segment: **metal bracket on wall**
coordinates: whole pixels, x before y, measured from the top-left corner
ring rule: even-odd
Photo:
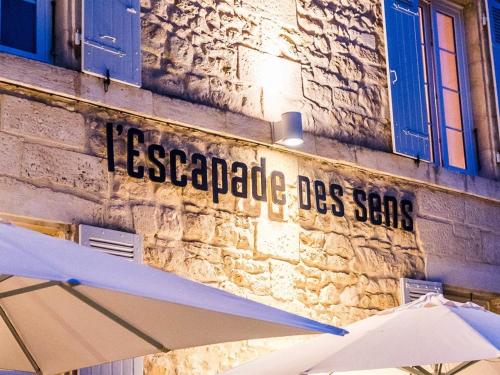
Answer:
[[[419,166],[421,161],[420,156],[418,153],[417,156],[414,160],[414,164],[415,163],[418,168]]]
[[[110,72],[108,68],[106,71],[106,75],[104,79],[103,86],[104,84],[104,91],[107,93],[109,89],[109,87],[111,83],[110,76]]]

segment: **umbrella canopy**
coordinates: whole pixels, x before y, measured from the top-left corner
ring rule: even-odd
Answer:
[[[403,368],[408,372],[421,375],[426,373],[419,366],[432,364],[461,362],[463,369],[467,367],[473,368],[473,361],[500,357],[500,315],[492,313],[473,303],[459,303],[447,300],[440,294],[430,293],[411,303],[386,311],[348,326],[349,335],[341,338],[330,335],[321,335],[310,340],[280,351],[273,353],[224,373],[226,375],[258,374],[263,375],[278,375],[313,374],[388,368]]]
[[[458,373],[461,375],[500,375],[500,359],[493,359],[491,360],[483,360],[465,368]],[[341,372],[335,372],[334,375],[408,375],[408,370],[392,368],[387,368],[387,369]],[[461,364],[457,363],[449,363],[451,364],[438,365],[438,370],[440,366],[442,375],[450,374],[454,370]],[[416,370],[413,372],[423,375],[427,373],[434,374],[436,369],[436,365],[432,365],[428,366],[421,366],[421,370]]]
[[[324,332],[344,335],[343,330],[273,308],[143,265],[139,265],[108,255],[97,252],[71,242],[53,238],[7,224],[0,224],[0,368],[49,373],[57,373],[73,369],[156,352],[245,339]]]

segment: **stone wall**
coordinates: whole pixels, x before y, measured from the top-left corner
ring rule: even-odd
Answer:
[[[0,99],[0,212],[68,223],[82,223],[136,232],[143,236],[145,263],[274,306],[328,323],[343,325],[399,304],[398,279],[404,277],[424,278],[426,256],[430,253],[500,267],[497,230],[500,205],[462,194],[441,192],[434,188],[341,164],[317,160],[297,154],[130,115],[84,103],[2,85]],[[166,183],[156,184],[146,180],[132,179],[125,174],[124,137],[115,140],[117,169],[113,174],[106,171],[105,126],[107,121],[145,130],[147,142],[159,142],[168,149],[175,147],[253,165],[266,156],[269,167],[283,171],[287,177],[287,205],[282,206],[224,195],[218,204],[214,204],[209,193]],[[148,372],[162,374],[212,374],[284,343],[270,340],[212,346],[147,357],[144,365]],[[416,233],[354,221],[350,196],[353,188],[361,188],[413,199],[417,204],[417,228]],[[296,191],[298,174],[342,185],[346,196],[346,219],[298,209]]]
[[[500,273],[498,268],[500,264],[500,222],[499,205],[486,200],[469,200],[457,195],[436,191],[419,190],[417,197],[419,204],[419,217],[417,221],[419,242],[425,244],[426,262],[426,274],[428,278],[440,281],[452,285],[458,285],[472,289],[480,290],[488,286],[492,292],[500,293]]]
[[[342,2],[299,0],[261,1],[224,0],[216,2],[209,0],[141,0],[142,24],[143,86],[152,91],[272,121],[278,120],[281,113],[291,110],[304,113],[304,129],[315,134],[388,151],[391,141],[387,97],[381,3],[370,1]]]

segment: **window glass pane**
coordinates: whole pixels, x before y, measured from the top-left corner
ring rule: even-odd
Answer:
[[[437,89],[440,94],[440,100],[441,112],[444,118],[439,118],[443,124],[444,138],[447,145],[447,150],[448,162],[450,166],[462,169],[466,169],[462,111],[461,104],[462,99],[461,87],[459,79],[458,64],[457,60],[455,27],[454,26],[455,18],[440,12],[436,12],[437,30],[434,30],[435,37],[438,41],[438,45],[436,50],[439,69],[438,74],[438,85]]]
[[[454,128],[458,130],[462,130],[462,122],[460,102],[460,98],[458,93],[456,92],[445,89],[443,89],[443,100],[445,116],[445,124],[446,126]]]
[[[448,151],[448,157],[450,165],[458,168],[465,169],[465,154],[464,149],[463,134],[462,132],[447,128],[446,132]]]
[[[0,0],[1,6],[1,18],[0,23],[1,27],[0,34],[0,43],[5,46],[14,48],[28,52],[36,53],[36,0]]]
[[[439,47],[447,50],[455,53],[455,44],[454,31],[453,18],[447,15],[437,12],[437,22]]]
[[[456,60],[456,55],[445,51],[440,49],[441,74],[442,82],[442,86],[455,90],[459,90],[458,82],[458,78]]]

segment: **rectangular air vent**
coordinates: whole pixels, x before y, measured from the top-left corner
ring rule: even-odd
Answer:
[[[80,245],[86,246],[101,252],[116,256],[139,263],[142,261],[142,247],[140,235],[86,225],[79,225],[79,241]],[[143,357],[138,357],[86,368],[78,370],[78,375],[143,375]]]
[[[79,225],[79,243],[84,246],[112,255],[121,257],[133,261],[140,261],[141,255],[141,244],[140,237],[136,234],[129,233],[113,230],[85,225]]]
[[[443,293],[442,283],[436,282],[427,281],[410,279],[404,278],[400,278],[401,296],[401,303],[405,304],[416,300],[422,296],[430,292]]]

